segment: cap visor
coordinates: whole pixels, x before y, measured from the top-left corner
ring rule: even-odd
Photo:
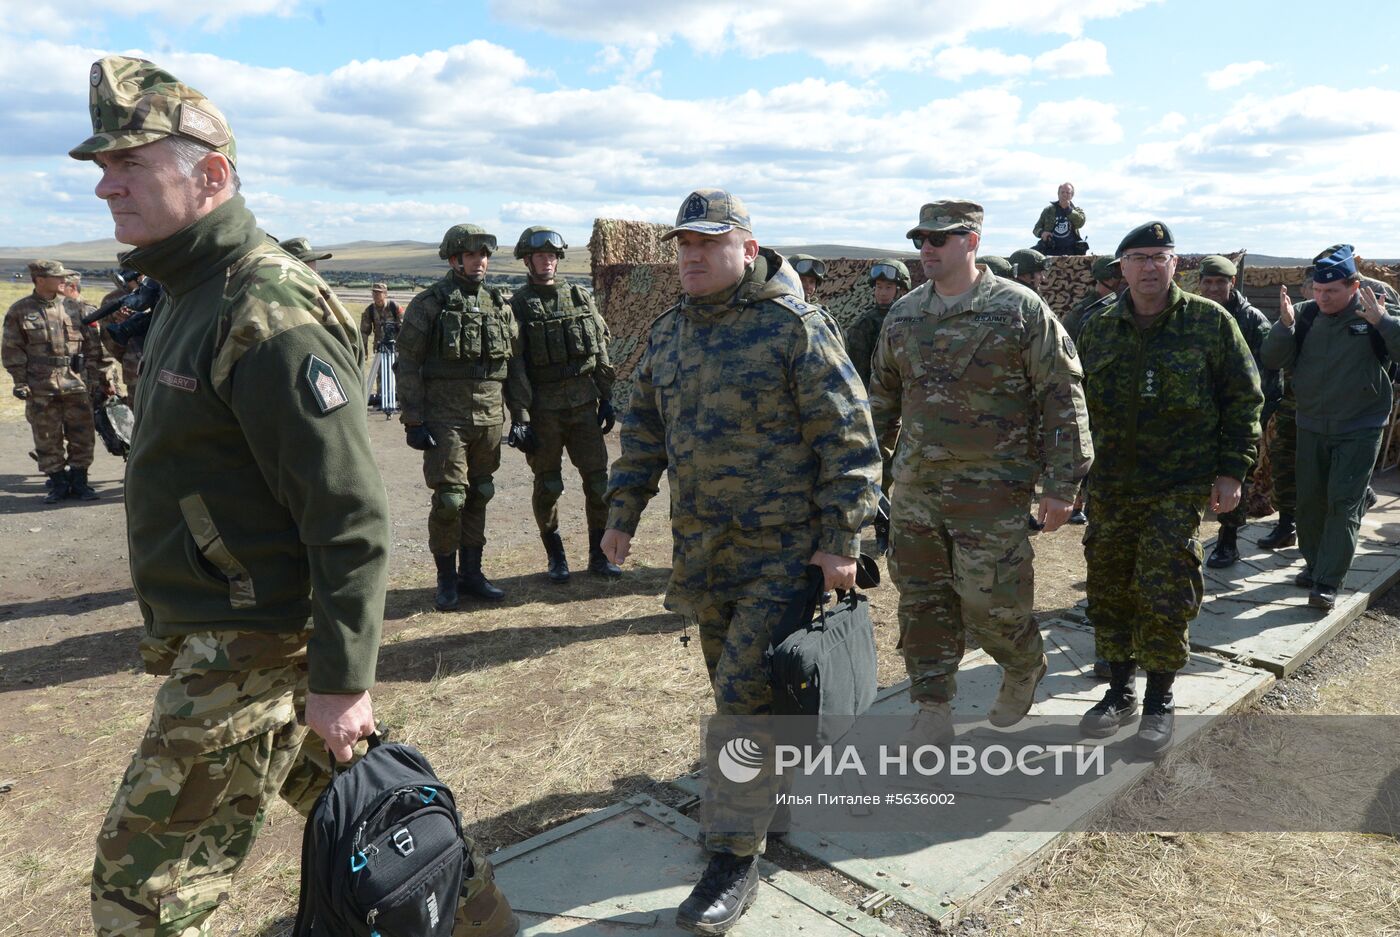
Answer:
[[[737,225],[696,221],[681,225],[674,228],[662,235],[661,240],[665,241],[675,237],[682,231],[691,231],[706,235],[722,235],[736,229]]]
[[[154,143],[171,135],[160,131],[141,131],[139,132],[105,133],[95,134],[69,151],[70,157],[79,160],[91,160],[96,154],[136,148]]]

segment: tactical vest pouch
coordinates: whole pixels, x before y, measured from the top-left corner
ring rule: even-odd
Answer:
[[[485,358],[493,360],[505,360],[511,357],[511,345],[508,326],[497,317],[483,315],[482,322],[483,349]]]
[[[482,349],[482,322],[479,314],[464,316],[461,332],[462,356],[469,360],[476,360],[481,357]]]
[[[449,307],[443,309],[438,319],[439,337],[439,357],[448,360],[456,360],[463,357],[462,338],[462,332],[463,320],[461,310]]]
[[[528,349],[528,363],[533,367],[544,367],[551,364],[547,342],[548,322],[536,320],[526,323],[526,338]]]
[[[569,361],[569,349],[566,334],[566,320],[560,319],[548,320],[546,338],[548,356],[550,363],[563,363]]]

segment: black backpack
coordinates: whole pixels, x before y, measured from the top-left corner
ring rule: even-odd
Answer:
[[[469,856],[452,792],[438,779],[422,753],[408,745],[382,742],[372,734],[368,754],[347,769],[336,768],[332,781],[316,802],[304,831],[300,899],[293,936],[301,937],[451,937],[463,879],[471,873]]]

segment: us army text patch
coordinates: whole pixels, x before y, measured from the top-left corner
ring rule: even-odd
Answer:
[[[304,373],[304,377],[322,414],[331,412],[347,404],[349,399],[331,365],[313,354],[308,357]]]
[[[197,378],[176,373],[168,369],[162,369],[158,372],[157,380],[161,383],[185,392],[195,392],[199,386]]]

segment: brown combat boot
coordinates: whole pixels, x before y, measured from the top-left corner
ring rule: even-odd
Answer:
[[[1001,728],[1012,726],[1025,717],[1034,702],[1035,691],[1048,669],[1048,660],[1043,653],[1037,663],[1028,673],[1014,675],[1004,671],[1001,685],[988,717],[991,725]]]
[[[452,937],[514,937],[519,931],[520,925],[507,900],[495,882],[487,882],[485,888],[458,908]]]

